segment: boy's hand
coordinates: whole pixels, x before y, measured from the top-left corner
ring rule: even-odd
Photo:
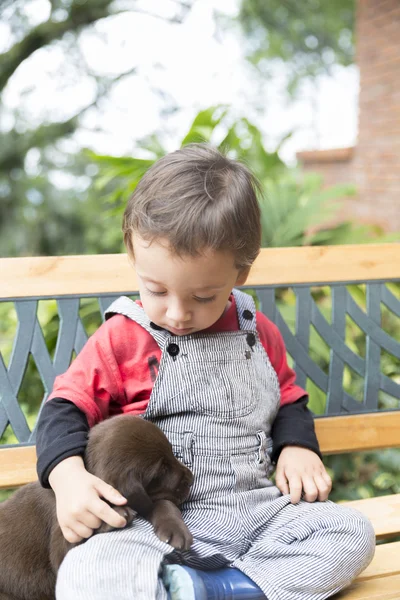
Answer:
[[[77,543],[91,536],[95,530],[104,522],[114,528],[120,528],[126,525],[127,521],[108,505],[102,498],[115,505],[124,505],[127,501],[119,492],[102,480],[89,473],[85,468],[82,458],[78,456],[73,456],[62,461],[50,472],[49,482],[55,493],[56,501],[57,518],[64,537],[69,543]]]
[[[317,454],[311,450],[305,448],[294,446],[285,446],[282,451],[277,462],[276,475],[276,484],[279,490],[284,494],[290,494],[292,503],[294,504],[300,501],[303,492],[303,499],[309,502],[314,502],[315,500],[324,501],[327,499],[332,486],[332,482],[321,460]]]

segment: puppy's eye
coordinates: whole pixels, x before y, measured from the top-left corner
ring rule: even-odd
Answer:
[[[158,477],[158,476],[151,479],[146,487],[148,491],[151,491],[157,489],[162,486],[162,477]]]

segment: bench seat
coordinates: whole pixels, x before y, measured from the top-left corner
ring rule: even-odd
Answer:
[[[345,591],[334,596],[334,600],[399,600],[400,596],[400,574],[392,575],[391,576],[374,578],[369,580],[361,579],[356,579],[352,585]]]
[[[347,589],[334,596],[335,600],[381,600],[400,599],[400,541],[379,544],[376,548],[375,555],[371,563]],[[341,503],[357,509],[370,518],[373,525],[378,539],[394,535],[396,531],[399,536],[400,522],[400,495],[390,495],[370,499]],[[387,513],[393,528],[391,529],[387,520]],[[382,508],[382,513],[378,512]]]
[[[368,517],[372,523],[374,528],[377,540],[387,539],[396,536],[400,536],[400,494],[388,495],[343,503],[358,510]],[[399,555],[399,566],[400,564],[400,553]]]

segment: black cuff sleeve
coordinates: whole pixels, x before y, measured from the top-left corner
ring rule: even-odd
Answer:
[[[276,463],[282,450],[286,446],[298,446],[310,449],[316,453],[321,457],[319,446],[315,431],[313,415],[307,407],[308,400],[308,396],[304,396],[293,403],[284,405],[280,407],[272,427],[271,435],[273,442],[273,447],[271,459],[273,463]]]
[[[50,487],[48,480],[49,474],[56,465],[66,458],[78,455],[83,456],[87,443],[89,428],[86,416],[70,401],[60,398],[54,398],[44,404],[39,419],[36,432],[37,472],[41,485],[46,488]]]

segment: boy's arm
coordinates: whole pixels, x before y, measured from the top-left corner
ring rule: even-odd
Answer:
[[[54,467],[66,458],[73,456],[79,456],[83,457],[87,443],[89,427],[86,415],[70,401],[62,398],[53,398],[44,405],[38,422],[36,434],[37,468],[38,477],[42,486],[46,488],[50,487],[48,479],[50,473]]]
[[[273,424],[271,434],[273,442],[272,461],[276,463],[283,448],[287,446],[298,446],[311,450],[321,457],[315,432],[313,415],[307,407],[308,396],[304,389],[296,384],[296,375],[293,369],[288,365],[284,340],[276,325],[261,312],[257,312],[257,329],[262,344],[278,377],[281,396],[281,404]]]
[[[319,446],[315,431],[313,415],[307,406],[309,396],[305,396],[292,403],[281,406],[274,421],[272,428],[271,435],[273,442],[273,448],[271,458],[272,462],[276,463],[284,446],[299,446],[311,450],[321,457]]]
[[[297,385],[295,372],[288,365],[284,341],[276,325],[269,321],[265,315],[258,313],[257,320],[257,328],[263,345],[277,374],[279,382],[281,395],[281,405],[273,424],[271,435],[273,440],[273,448],[272,459],[276,464],[276,484],[282,494],[290,494],[292,504],[298,502],[301,497],[310,502],[317,500],[323,501],[327,499],[332,485],[331,480],[323,465],[315,432],[313,416],[307,407],[308,398],[305,390]]]
[[[327,499],[332,486],[332,482],[321,460],[321,455],[315,432],[313,416],[307,407],[308,397],[304,396],[292,404],[283,405],[279,410],[272,428],[273,450],[271,460],[276,463],[276,484],[282,494],[290,494],[292,504],[296,503],[302,498],[310,503],[316,500],[323,501]]]

